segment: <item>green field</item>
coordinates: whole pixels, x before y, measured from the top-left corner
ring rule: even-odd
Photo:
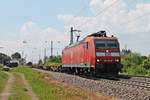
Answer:
[[[49,75],[45,74],[43,74],[32,69],[27,67],[19,67],[12,70],[13,73],[20,73],[24,74],[29,83],[32,87],[34,92],[35,92],[39,99],[40,100],[91,100],[91,98],[96,95],[91,94],[93,93],[86,92],[78,88],[76,88],[70,87],[66,85],[61,85],[63,84],[53,81],[55,80],[48,79]],[[24,100],[26,99],[21,99]],[[92,100],[94,100],[93,98]]]
[[[7,74],[0,70],[0,94],[4,88],[6,81],[7,83],[8,75]]]

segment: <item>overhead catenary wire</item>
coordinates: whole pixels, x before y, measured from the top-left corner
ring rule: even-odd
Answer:
[[[140,20],[144,17],[147,17],[147,15],[150,15],[150,12],[146,13],[140,16],[138,16],[131,20],[125,21],[122,23],[117,23],[118,25],[122,27],[124,25],[128,25],[132,23],[133,22],[138,21],[136,20]],[[112,28],[113,25],[111,23],[111,26],[109,22],[109,24]]]
[[[124,23],[118,24],[121,26],[125,24],[129,24],[133,22],[146,16],[150,14],[150,12],[149,12],[145,14],[137,17],[132,20],[126,21]],[[112,7],[119,1],[121,0],[117,0],[115,1],[107,7],[102,10],[93,17],[96,17],[101,14],[105,12],[107,10]],[[86,22],[81,25],[85,24],[84,25],[89,21],[87,20]],[[80,25],[79,27],[81,28]],[[89,20],[91,20],[90,18]]]
[[[105,8],[103,9],[93,17],[96,17],[106,11],[110,8],[114,6],[114,5],[120,1],[121,0],[115,0],[115,1]]]
[[[73,22],[76,17],[86,9],[87,9],[87,5],[85,3],[84,6],[72,17],[74,18],[71,18],[69,22],[66,23],[66,25],[68,24],[72,24],[70,23]],[[86,0],[84,0],[84,1],[85,1]]]
[[[94,16],[95,17],[96,17],[101,14],[103,13],[112,7],[121,0],[116,0],[108,6],[103,9]],[[89,19],[86,21],[81,25],[78,27],[82,28],[83,24],[84,25],[92,19]]]
[[[150,15],[150,12],[147,13],[140,16],[138,16],[132,20],[130,20],[120,24],[120,25],[129,24],[135,21],[144,17],[148,15]]]
[[[127,25],[126,26],[132,23],[133,22],[135,22],[137,20],[141,20],[142,18],[148,16],[146,15],[150,15],[150,12],[147,13],[140,16],[138,16],[131,20],[129,20],[119,24],[118,22],[117,24],[122,27],[123,25]],[[109,22],[109,24],[112,28],[113,25],[111,23],[111,26]]]
[[[108,6],[103,9],[94,16],[95,17],[96,17],[105,12],[109,9],[113,7],[114,5],[120,1],[121,0],[116,0],[113,2]],[[128,20],[127,22],[127,20],[124,22],[120,24],[118,23],[121,27],[123,25],[126,24],[126,25],[131,23],[134,22],[134,21],[142,18],[145,17],[145,16],[150,14],[150,12],[148,13],[147,13],[143,15],[137,17],[132,20]],[[90,18],[88,19],[80,25],[78,27],[81,29],[83,26],[84,25],[90,21],[91,20],[93,19]],[[87,7],[83,7],[73,18],[74,19],[72,20],[68,23],[69,25],[72,21],[73,23],[73,21],[77,16],[79,12],[80,13]]]

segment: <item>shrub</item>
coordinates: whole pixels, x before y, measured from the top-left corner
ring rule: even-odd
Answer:
[[[3,68],[3,65],[1,63],[0,65],[0,70],[4,69]]]
[[[141,66],[139,65],[140,66],[135,66],[127,68],[126,70],[127,74],[134,75],[144,75],[148,74],[148,70],[147,70]]]
[[[143,67],[147,69],[150,69],[150,58],[149,60],[148,58],[144,60],[142,64]]]
[[[122,62],[120,63],[122,63],[124,67],[123,68],[123,72],[128,72],[131,66],[131,70],[133,66],[138,66],[142,64],[144,59],[140,54],[136,53],[131,53],[127,55],[122,57]]]

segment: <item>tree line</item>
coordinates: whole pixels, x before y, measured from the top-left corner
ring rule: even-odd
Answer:
[[[125,73],[135,75],[150,75],[150,55],[148,56],[142,56],[141,54],[137,53],[129,53],[128,55],[122,56],[122,60],[121,63],[123,64],[123,68],[122,72]]]
[[[22,59],[21,56],[21,54],[17,52],[15,53],[10,56],[3,53],[0,53],[0,64],[2,64],[7,65],[10,61],[16,59],[14,60],[18,60]]]

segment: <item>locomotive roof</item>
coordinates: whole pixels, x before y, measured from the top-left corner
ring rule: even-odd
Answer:
[[[116,37],[91,37],[94,39],[105,39],[103,40],[108,39],[112,39],[113,40],[118,38]]]
[[[104,30],[97,32],[89,35],[82,40],[72,44],[66,47],[67,48],[77,45],[85,41],[94,40],[98,39],[105,40],[117,40],[117,38],[112,35],[113,36],[109,37],[106,35],[106,31]]]
[[[84,42],[86,41],[99,39],[104,40],[117,40],[117,38],[113,36],[114,37],[107,37],[109,36],[103,37],[97,37],[90,35],[89,35],[83,39],[82,40],[77,42],[65,47],[65,48],[69,48]]]

